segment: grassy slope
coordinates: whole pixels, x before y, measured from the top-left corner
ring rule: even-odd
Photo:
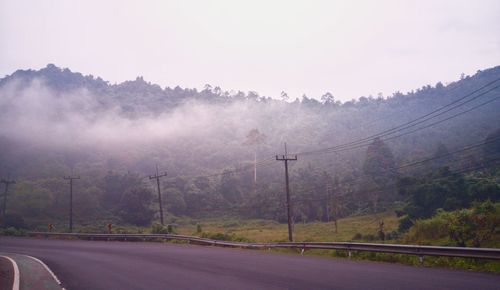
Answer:
[[[398,225],[398,219],[393,212],[386,212],[377,214],[352,217],[345,218],[338,221],[338,232],[335,233],[334,223],[317,222],[302,224],[296,224],[294,228],[294,241],[350,241],[356,233],[377,235],[379,220],[384,220],[384,228],[387,233],[397,229]],[[215,219],[211,220],[203,220],[197,221],[201,224],[203,232],[219,232],[243,237],[256,242],[263,242],[286,241],[288,236],[287,225],[267,220],[250,220]],[[192,235],[196,230],[195,224],[187,224],[178,226],[177,232],[181,234]]]

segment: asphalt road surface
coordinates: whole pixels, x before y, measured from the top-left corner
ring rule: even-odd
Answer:
[[[29,238],[0,237],[0,251],[31,255],[44,261],[53,271],[68,290],[91,289],[236,289],[421,289],[483,289],[500,289],[500,275],[434,268],[415,267],[395,264],[304,256],[289,254],[279,254],[262,251],[231,249],[201,246],[154,243],[49,240]]]

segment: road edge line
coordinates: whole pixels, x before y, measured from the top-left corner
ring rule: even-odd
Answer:
[[[53,272],[44,262],[39,259],[28,255],[23,255],[34,260],[41,264],[51,275],[58,285],[61,286],[61,289],[64,290],[66,289],[63,287],[61,282]]]
[[[12,263],[14,271],[14,279],[13,283],[12,290],[19,290],[20,284],[20,280],[19,269],[17,263],[11,258],[7,256],[1,255],[0,256],[7,259]]]

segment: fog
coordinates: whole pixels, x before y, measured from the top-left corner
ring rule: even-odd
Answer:
[[[35,79],[26,88],[18,81],[14,81],[3,87],[0,91],[0,106],[3,111],[1,118],[0,134],[19,140],[33,142],[41,145],[52,146],[73,146],[77,145],[96,146],[103,148],[126,144],[133,146],[138,146],[155,142],[174,142],[180,138],[199,138],[221,134],[227,134],[229,130],[237,134],[257,125],[258,121],[249,119],[254,113],[253,108],[250,104],[243,102],[237,102],[227,105],[218,105],[203,103],[194,100],[190,100],[172,110],[156,115],[149,113],[133,118],[127,116],[121,107],[117,104],[106,107],[98,101],[107,97],[94,95],[84,88],[65,93],[57,92],[47,87],[41,79]],[[242,128],[234,132],[236,125]]]
[[[47,151],[72,155],[77,152],[88,157],[64,157],[76,159],[70,164],[88,163],[90,159],[99,162],[113,158],[113,165],[106,165],[108,169],[139,170],[152,166],[154,161],[167,167],[186,158],[194,171],[198,172],[200,166],[208,171],[238,164],[253,159],[253,149],[243,145],[250,130],[257,129],[266,135],[266,142],[257,148],[261,152],[258,157],[271,155],[282,151],[283,142],[288,141],[290,148],[298,149],[297,144],[314,144],[319,134],[311,130],[311,124],[322,124],[321,116],[306,107],[294,106],[286,102],[274,101],[262,103],[244,98],[240,100],[233,99],[229,102],[219,103],[200,100],[193,97],[187,97],[177,106],[158,108],[159,113],[145,110],[131,114],[127,109],[129,100],[107,94],[99,95],[84,87],[67,91],[54,89],[47,85],[43,78],[38,78],[28,81],[14,78],[0,88],[0,135],[16,143],[16,151],[28,150],[43,155]],[[146,97],[141,101],[148,102]]]

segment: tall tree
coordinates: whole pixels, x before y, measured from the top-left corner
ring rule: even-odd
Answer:
[[[151,204],[153,197],[151,190],[141,186],[141,187],[138,186],[130,189],[125,192],[122,197],[120,201],[118,211],[119,215],[124,222],[140,226],[145,226],[150,224],[152,219],[154,215],[154,212],[151,207]]]
[[[392,152],[388,146],[379,138],[376,138],[368,147],[366,154],[366,158],[363,167],[363,172],[367,175],[371,177],[378,185],[382,185],[391,180],[395,177],[395,160]]]

